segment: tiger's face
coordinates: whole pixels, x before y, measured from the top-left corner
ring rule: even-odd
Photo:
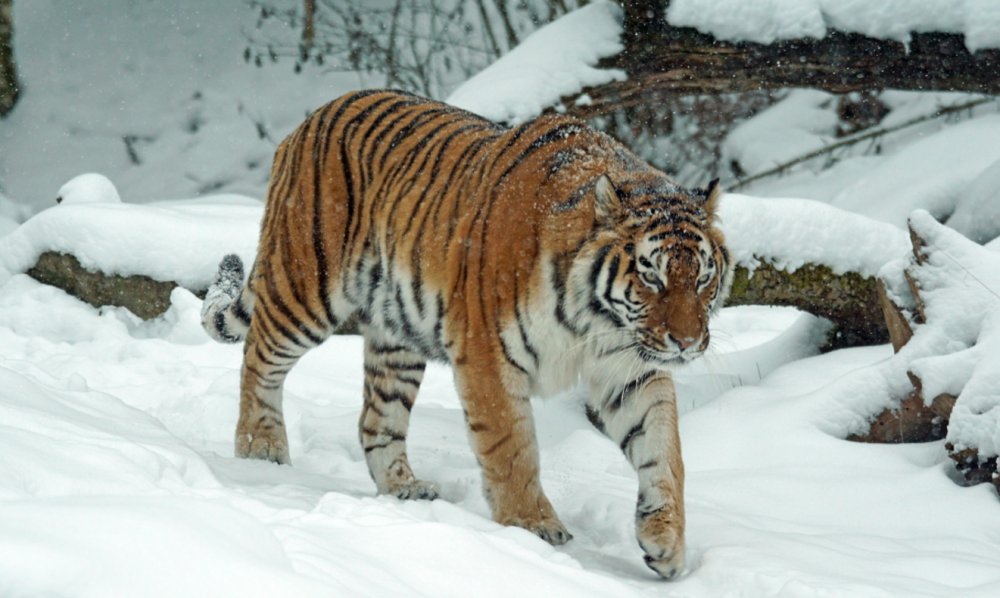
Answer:
[[[687,190],[671,185],[636,185],[618,188],[604,175],[595,186],[597,218],[604,225],[603,240],[592,269],[592,305],[595,311],[614,323],[625,338],[621,343],[632,348],[642,360],[656,366],[669,367],[690,361],[704,353],[710,344],[709,316],[721,306],[731,285],[731,268],[721,232],[715,226],[715,211],[719,193],[716,180],[705,189]]]

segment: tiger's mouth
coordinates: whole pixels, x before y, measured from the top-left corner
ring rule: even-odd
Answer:
[[[709,342],[707,333],[699,343],[686,348],[674,347],[649,336],[639,333],[637,337],[636,351],[641,359],[645,362],[667,366],[675,366],[690,362],[703,355],[707,349]]]

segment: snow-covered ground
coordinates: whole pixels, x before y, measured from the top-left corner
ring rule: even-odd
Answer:
[[[250,260],[272,146],[316,106],[363,82],[351,74],[293,75],[289,64],[257,69],[242,64],[240,26],[253,24],[242,3],[34,0],[15,4],[26,97],[10,119],[0,122],[0,183],[3,193],[38,210],[52,206],[64,182],[93,170],[110,177],[122,202],[87,203],[91,191],[114,198],[95,177],[62,191],[66,200],[17,228],[27,210],[0,198],[0,596],[427,596],[940,597],[1000,596],[1000,505],[992,486],[961,487],[942,443],[892,446],[862,445],[843,441],[888,394],[881,365],[893,360],[890,346],[817,353],[825,323],[787,308],[726,308],[713,323],[713,352],[678,376],[681,435],[687,472],[688,569],[677,582],[662,582],[644,564],[632,528],[637,479],[618,449],[586,422],[578,390],[535,405],[544,487],[575,540],[556,549],[524,531],[491,523],[450,373],[444,366],[429,367],[413,415],[408,451],[417,474],[440,485],[442,500],[410,503],[376,495],[357,439],[362,377],[361,339],[338,336],[305,357],[288,379],[285,405],[293,467],[232,458],[241,350],[211,342],[199,326],[200,301],[185,289],[175,289],[168,313],[145,323],[120,308],[93,308],[21,273],[44,248],[73,251],[90,265],[204,286],[222,252],[237,251]],[[959,217],[963,208],[988,237],[996,187],[995,118],[986,106],[961,123],[931,123],[883,141],[880,155],[857,151],[827,170],[803,169],[749,188],[753,195],[807,198],[833,204],[728,196],[722,215],[737,258],[752,266],[755,254],[793,268],[805,260],[871,273],[909,250],[900,222],[913,206]],[[733,135],[726,151],[754,173],[801,151],[823,146],[834,126],[829,96],[798,92]],[[957,98],[890,93],[891,119],[903,120]],[[904,183],[884,216],[872,213],[875,201],[847,206],[859,194],[882,198]],[[130,135],[143,164],[131,165],[122,135]],[[166,203],[212,190],[231,194]]]
[[[687,470],[688,552],[690,571],[677,583],[664,583],[643,565],[632,527],[636,478],[616,446],[589,426],[574,392],[536,405],[545,489],[576,539],[556,550],[527,532],[493,524],[479,489],[478,467],[466,441],[462,413],[447,368],[430,367],[414,411],[409,446],[414,469],[441,486],[443,498],[430,504],[375,496],[356,434],[362,379],[360,338],[339,336],[306,356],[289,379],[285,399],[293,468],[231,457],[241,348],[211,343],[199,328],[200,301],[182,289],[174,292],[172,308],[162,319],[143,324],[121,309],[97,309],[18,274],[0,288],[0,555],[0,595],[149,596],[291,595],[573,596],[995,596],[1000,589],[1000,537],[992,521],[999,505],[991,488],[956,486],[942,444],[883,446],[851,444],[830,433],[830,420],[844,408],[834,383],[891,354],[889,347],[848,350],[803,359],[768,372],[777,363],[808,354],[816,324],[784,309],[746,308],[726,310],[716,324],[717,354],[705,360],[701,372],[680,377],[681,432]],[[742,369],[726,356],[741,350]]]

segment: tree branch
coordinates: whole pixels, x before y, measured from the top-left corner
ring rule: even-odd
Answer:
[[[831,153],[838,149],[856,144],[863,141],[875,138],[944,116],[972,108],[985,103],[998,101],[996,97],[987,97],[957,105],[941,108],[933,113],[914,118],[900,124],[890,127],[878,127],[847,138],[779,165],[774,168],[740,180],[727,190],[735,191],[757,180],[781,173],[791,167],[819,156]]]

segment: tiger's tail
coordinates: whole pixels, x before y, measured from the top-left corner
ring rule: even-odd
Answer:
[[[229,254],[222,259],[212,284],[208,289],[201,313],[202,325],[208,335],[217,341],[225,343],[240,343],[246,336],[249,329],[255,301],[255,296],[249,285],[243,286],[244,270],[242,259],[234,254]]]

